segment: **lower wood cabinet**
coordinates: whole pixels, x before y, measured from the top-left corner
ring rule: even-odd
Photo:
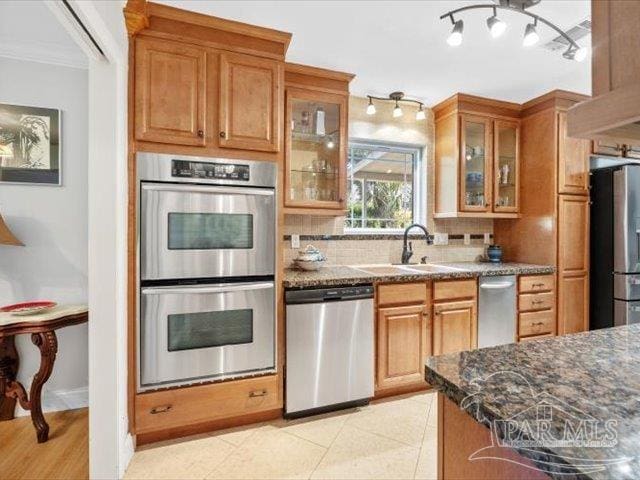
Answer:
[[[429,338],[430,334],[428,309],[425,304],[407,306],[380,308],[378,312],[378,341],[377,388],[384,388],[400,386],[424,381],[424,360],[431,354]]]
[[[548,275],[534,275],[520,276],[518,283],[518,341],[526,341],[549,337],[556,335],[556,310],[555,277],[552,273]]]
[[[477,328],[476,299],[458,301],[444,302],[434,305],[433,336],[433,355],[439,355],[473,349],[477,344]]]
[[[136,395],[135,404],[135,430],[138,435],[147,433],[165,431],[176,428],[183,428],[203,423],[261,412],[280,408],[282,404],[279,394],[277,374],[260,377],[151,392]]]
[[[558,319],[559,333],[561,335],[586,331],[589,329],[589,277],[587,273],[571,274],[567,274],[559,273],[558,284]]]

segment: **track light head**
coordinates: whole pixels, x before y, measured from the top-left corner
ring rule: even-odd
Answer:
[[[420,104],[419,109],[416,113],[416,120],[419,121],[424,120],[426,117],[426,115],[422,104]]]
[[[575,52],[574,58],[577,62],[581,62],[584,61],[587,57],[589,53],[589,49],[586,47],[580,47],[582,48],[578,48]]]
[[[395,107],[394,107],[392,115],[395,118],[401,117],[403,114],[403,112],[399,105],[397,101],[396,102]]]
[[[369,97],[369,101],[368,105],[366,109],[366,113],[369,115],[372,115],[376,113],[376,109],[371,97]]]
[[[457,46],[461,45],[462,41],[462,36],[464,25],[463,20],[459,20],[454,22],[454,26],[451,33],[447,39],[447,43],[451,46]],[[451,18],[453,23],[453,17],[451,17]]]
[[[496,10],[494,7],[493,15],[487,19],[487,26],[489,30],[492,37],[497,38],[501,36],[505,32],[506,28],[506,23],[498,19]]]
[[[535,45],[540,39],[540,38],[536,30],[537,18],[534,22],[527,25],[525,31],[523,39],[523,47],[529,47]]]

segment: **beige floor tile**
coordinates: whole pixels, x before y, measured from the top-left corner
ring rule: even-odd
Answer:
[[[434,399],[434,400],[431,405],[428,418],[427,425],[430,428],[437,428],[438,420],[438,404],[437,400]]]
[[[347,421],[348,425],[404,443],[408,445],[419,446],[422,440],[429,412],[429,406],[409,399],[403,399],[395,401],[374,404],[365,409],[352,414]]]
[[[262,423],[235,427],[223,430],[219,430],[211,433],[209,435],[236,446],[240,446],[244,441],[254,434],[265,424]]]
[[[419,448],[410,446],[387,438],[352,427],[347,422],[312,475],[311,479],[406,479],[413,478],[419,454]]]
[[[228,456],[232,453],[235,447],[219,439],[207,436],[201,436],[175,442],[163,442],[141,450],[135,453],[131,463],[125,475],[125,479],[203,479]]]
[[[288,421],[282,421],[276,425],[286,432],[317,444],[324,447],[329,447],[355,409],[348,409],[310,417]]]
[[[323,447],[284,432],[272,425],[265,425],[247,439],[206,478],[213,479],[269,479],[308,478],[326,451]]]
[[[415,478],[419,480],[435,480],[437,477],[437,429],[427,427],[425,434],[415,474]]]
[[[407,395],[407,399],[420,403],[428,405],[432,405],[431,404],[436,395],[432,390],[428,392],[421,392]]]

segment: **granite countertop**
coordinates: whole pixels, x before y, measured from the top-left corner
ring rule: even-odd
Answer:
[[[384,265],[352,266],[326,266],[317,271],[305,271],[297,269],[285,269],[283,284],[285,288],[295,288],[319,286],[353,285],[377,282],[402,282],[432,279],[473,278],[480,276],[488,276],[520,274],[547,274],[555,272],[555,268],[551,266],[516,263],[504,263],[496,264],[485,262],[459,262],[455,263],[432,263],[428,264],[452,268],[457,270],[434,272],[416,272],[408,271],[371,273],[360,269],[372,268],[384,270]]]
[[[507,437],[526,441],[529,445],[509,443],[510,447],[531,460],[553,478],[627,479],[640,477],[640,325],[630,325],[541,340],[481,349],[429,358],[426,363],[426,380],[440,390],[479,422],[491,428],[496,433],[499,442]],[[567,432],[581,432],[592,443],[575,441]],[[535,433],[539,431],[546,431],[541,442]]]

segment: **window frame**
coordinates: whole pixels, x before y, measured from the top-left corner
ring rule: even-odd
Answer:
[[[347,148],[347,172],[350,159],[350,151],[352,147],[359,148],[372,148],[382,150],[386,149],[390,151],[413,155],[413,166],[412,185],[413,203],[413,223],[418,223],[426,225],[427,197],[427,176],[424,151],[424,146],[415,144],[374,140],[355,138],[349,138]],[[344,226],[344,235],[364,235],[368,234],[373,235],[396,235],[404,233],[405,228],[355,228]],[[349,182],[353,181],[348,174],[346,178],[347,184],[346,192],[349,192]],[[362,193],[364,201],[364,182],[362,182]],[[346,214],[345,221],[350,218],[350,211]]]

